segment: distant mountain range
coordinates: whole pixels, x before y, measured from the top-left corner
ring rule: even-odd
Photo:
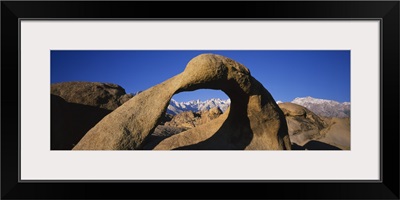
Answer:
[[[309,97],[300,97],[296,98],[291,102],[303,106],[307,108],[316,114],[321,116],[328,117],[337,117],[341,118],[346,117],[350,117],[350,102],[346,102],[340,103],[336,101],[331,100],[319,99],[308,96]],[[179,102],[173,99],[172,98],[168,107],[167,112],[169,114],[175,115],[182,112],[189,111],[197,112],[211,109],[212,108],[217,107],[223,112],[229,107],[231,102],[230,99],[224,100],[218,98],[215,98],[204,101],[196,100],[185,102]],[[278,104],[283,102],[277,101]]]
[[[319,99],[308,96],[309,97],[304,97],[300,98],[300,97],[294,99],[292,102],[293,103],[303,106],[307,108],[311,111],[320,116],[329,117],[340,117],[338,118],[350,117],[350,102],[346,102],[340,103],[336,101],[323,99]]]
[[[170,104],[168,107],[167,112],[168,114],[172,114],[174,115],[182,112],[189,111],[197,112],[200,111],[208,110],[212,108],[217,107],[223,112],[229,107],[231,102],[230,99],[226,100],[222,100],[218,98],[217,99],[213,98],[205,101],[195,100],[190,101],[186,102],[177,102],[176,100],[172,99],[171,98]]]

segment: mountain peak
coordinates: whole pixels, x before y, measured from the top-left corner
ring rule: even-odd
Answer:
[[[295,98],[292,102],[293,103],[303,106],[307,108],[316,114],[321,116],[330,117],[339,117],[341,118],[346,117],[350,117],[350,102],[339,103],[339,102],[332,100],[314,98],[310,96],[306,96],[308,97],[299,97]]]
[[[294,103],[303,106],[307,108],[316,114],[321,116],[328,117],[339,117],[341,118],[346,117],[350,117],[350,102],[346,102],[340,103],[334,100],[320,99],[309,96],[304,97],[297,97],[290,103]],[[212,108],[217,107],[223,112],[229,107],[231,103],[231,99],[223,100],[219,99],[221,98],[213,98],[203,101],[198,99],[185,102],[179,102],[171,98],[170,104],[167,109],[167,113],[175,115],[182,112],[189,111],[196,112],[208,110]],[[276,101],[277,104],[284,103],[281,101]]]
[[[230,99],[224,100],[219,99],[221,98],[213,98],[208,100],[202,101],[198,99],[185,102],[177,102],[176,100],[172,99],[171,100],[169,107],[168,105],[167,113],[172,114],[174,115],[182,112],[189,111],[197,112],[212,109],[210,108],[218,107],[223,113],[230,105]]]

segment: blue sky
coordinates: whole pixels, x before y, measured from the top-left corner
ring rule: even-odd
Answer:
[[[197,51],[177,50],[155,51],[151,50],[145,51],[100,51],[96,50],[74,51],[58,51],[51,51],[51,83],[56,83],[70,81],[82,81],[115,83],[123,87],[127,93],[132,93],[145,90],[157,84],[162,82],[183,71],[190,59],[202,53],[212,53],[226,56],[243,64],[250,69],[252,76],[259,80],[275,99],[287,102],[297,97],[311,96],[317,98],[335,100],[341,102],[350,101],[350,51],[307,51],[259,50],[255,51],[223,50]],[[198,90],[191,92],[184,92],[173,96],[176,101],[202,100],[217,98],[225,99],[229,98],[220,90]]]

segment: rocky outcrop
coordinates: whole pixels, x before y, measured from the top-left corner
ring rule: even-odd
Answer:
[[[290,138],[292,143],[295,143],[302,146],[310,140],[315,139],[322,137],[320,133],[322,129],[324,129],[326,125],[322,119],[306,108],[302,106],[296,104],[290,103],[280,103],[279,106],[285,114],[289,132]]]
[[[51,150],[71,150],[87,132],[105,116],[111,112],[116,108],[132,97],[132,95],[126,94],[124,89],[118,85],[102,83],[80,82],[65,82],[65,83],[51,84]]]
[[[143,149],[146,150],[152,150],[156,146],[163,140],[171,136],[185,131],[189,129],[189,128],[182,127],[178,127],[162,125],[158,125],[155,129],[154,131],[143,144]]]
[[[148,149],[148,150],[152,149],[156,146],[163,140],[171,136],[185,131],[203,124],[207,123],[220,116],[222,112],[218,107],[214,107],[209,110],[199,111],[201,112],[196,112],[188,111],[180,113],[174,116],[167,113],[160,125],[157,126],[154,131],[149,137],[143,145],[143,149]]]
[[[222,114],[222,112],[218,107],[214,107],[209,110],[202,111],[200,112],[196,112],[188,111],[180,113],[174,116],[170,121],[165,123],[166,126],[178,127],[189,128],[193,128],[202,124],[209,122],[218,117]]]
[[[74,150],[110,150],[114,149],[125,150],[142,149],[166,112],[167,107],[173,95],[185,91],[191,91],[199,89],[219,89],[226,93],[231,99],[231,107],[224,114],[212,121],[172,136],[160,142],[154,149],[249,149],[282,150],[291,148],[285,116],[268,91],[254,78],[250,75],[250,71],[241,64],[222,56],[210,54],[202,54],[192,59],[188,64],[183,72],[161,83],[138,94],[105,117],[88,132],[74,148]]]
[[[66,102],[96,107],[105,109],[110,110],[114,110],[128,100],[134,96],[130,94],[126,94],[125,90],[121,86],[114,84],[109,83],[89,82],[65,82],[61,83],[51,84],[51,94],[59,96],[63,98]]]
[[[333,150],[342,149],[346,150],[350,149],[350,118],[336,118],[320,117],[304,107],[293,103],[280,103],[279,105],[286,117],[290,139],[294,145],[294,149],[323,150]]]
[[[166,126],[177,127],[189,128],[193,128],[197,126],[197,122],[200,118],[201,120],[201,115],[198,113],[191,111],[185,111],[187,112],[182,112],[174,116],[171,120],[171,121],[165,123]]]
[[[102,108],[75,103],[70,103],[66,101],[62,98],[56,95],[51,94],[51,150],[71,150],[79,141],[86,133],[89,130],[105,116],[111,112],[111,110],[104,109]]]
[[[322,131],[322,135],[326,136],[322,138],[319,141],[332,145],[344,150],[350,150],[351,141],[350,128],[350,118],[339,118],[336,117],[332,118],[325,118],[324,121],[328,124],[326,128]]]

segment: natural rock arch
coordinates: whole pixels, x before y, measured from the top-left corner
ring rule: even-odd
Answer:
[[[174,94],[184,91],[191,91],[199,89],[219,89],[226,93],[231,99],[231,106],[222,116],[208,123],[173,136],[162,141],[155,149],[251,149],[280,150],[291,149],[291,146],[285,116],[268,91],[254,78],[250,75],[250,71],[241,64],[223,56],[211,54],[202,54],[192,59],[187,65],[183,72],[147,90],[140,93],[105,117],[85,135],[79,143],[75,146],[73,150],[126,150],[141,149],[144,142],[153,131],[165,113],[170,100]]]

